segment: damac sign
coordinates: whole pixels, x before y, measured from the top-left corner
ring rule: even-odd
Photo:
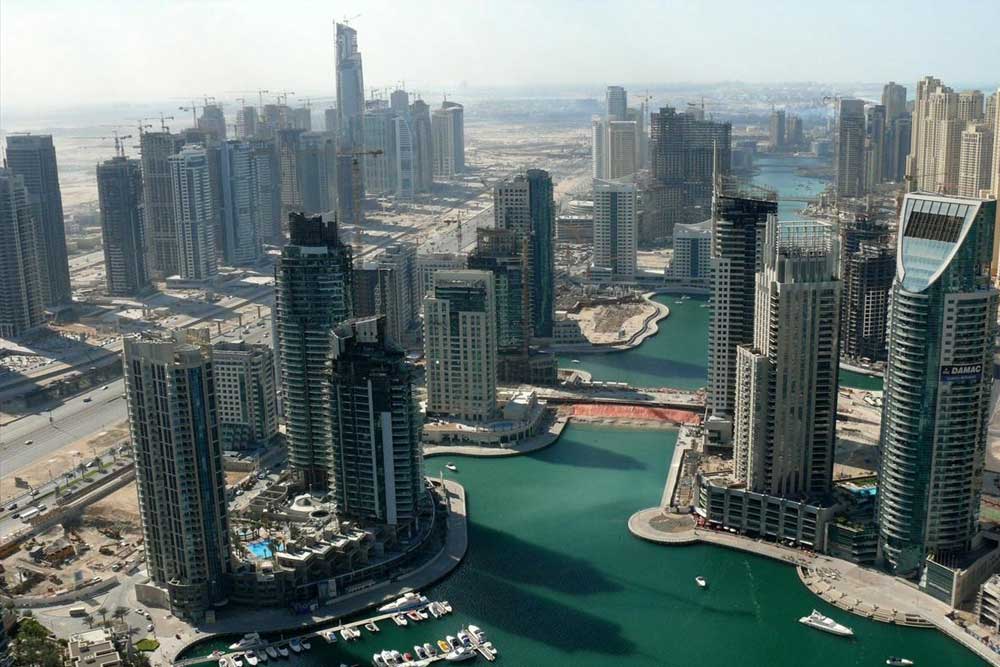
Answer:
[[[970,365],[950,365],[941,367],[941,381],[948,382],[975,380],[981,379],[982,373],[982,364],[972,364]]]

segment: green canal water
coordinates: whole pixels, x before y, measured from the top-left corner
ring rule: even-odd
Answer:
[[[470,547],[466,559],[450,577],[425,592],[433,599],[449,599],[457,612],[448,617],[402,628],[384,622],[380,633],[350,644],[313,641],[313,650],[292,662],[299,665],[370,664],[371,653],[381,649],[411,650],[413,644],[433,641],[470,623],[482,627],[501,651],[500,664],[593,667],[612,665],[786,666],[815,665],[881,666],[888,655],[906,655],[919,665],[964,667],[982,664],[975,656],[937,632],[886,625],[857,618],[821,602],[805,589],[790,566],[724,549],[705,546],[671,548],[647,543],[631,536],[625,524],[632,512],[658,502],[676,435],[675,431],[614,429],[571,424],[557,443],[533,455],[503,459],[452,458],[459,470],[452,475],[466,487],[470,516]],[[796,621],[815,607],[854,628],[857,638],[846,640],[812,630]],[[429,459],[427,471],[437,475],[445,459]],[[700,590],[693,580],[698,574],[708,577],[710,588]],[[199,647],[206,653],[218,644]]]

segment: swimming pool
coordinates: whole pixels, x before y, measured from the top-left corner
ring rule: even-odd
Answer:
[[[273,551],[271,545],[271,540],[267,539],[263,539],[249,543],[246,546],[249,551],[256,557],[260,559],[267,559],[273,557]],[[282,550],[279,544],[277,550]]]

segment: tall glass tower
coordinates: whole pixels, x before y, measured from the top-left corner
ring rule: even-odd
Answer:
[[[878,516],[881,558],[892,571],[903,575],[916,573],[927,555],[934,554],[939,561],[969,548],[977,532],[981,482],[987,440],[994,341],[997,334],[998,294],[989,279],[996,201],[910,193],[905,198],[899,226],[896,274],[892,285],[889,318],[888,353],[882,421]]]

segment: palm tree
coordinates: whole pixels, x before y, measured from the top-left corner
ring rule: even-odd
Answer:
[[[87,613],[83,618],[84,622],[87,623],[89,628],[93,628],[95,620],[92,614]]]
[[[101,616],[102,620],[102,625],[106,625],[107,623],[106,619],[108,614],[108,610],[102,606],[97,609],[96,613]]]

